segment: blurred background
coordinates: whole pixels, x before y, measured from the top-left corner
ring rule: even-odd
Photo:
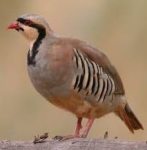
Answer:
[[[33,139],[34,135],[41,134],[48,131],[50,136],[71,134],[74,130],[76,122],[76,117],[69,113],[59,109],[49,103],[36,92],[31,83],[28,76],[26,66],[26,55],[28,48],[28,43],[21,35],[16,32],[7,30],[6,27],[19,16],[25,13],[36,13],[45,17],[48,21],[50,25],[57,33],[61,35],[74,37],[82,39],[103,50],[109,57],[111,61],[116,67],[122,78],[126,91],[129,103],[137,116],[144,126],[145,130],[143,131],[137,131],[134,135],[130,133],[122,121],[112,114],[96,120],[90,132],[89,137],[103,137],[105,131],[109,131],[109,137],[113,138],[117,136],[122,139],[137,140],[147,140],[147,69],[147,0],[125,0],[121,1],[115,0],[61,0],[31,0],[27,1],[13,0],[13,1],[5,0],[0,2],[0,84],[0,139],[21,140],[29,140]]]

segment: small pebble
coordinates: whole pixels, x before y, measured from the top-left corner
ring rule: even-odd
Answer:
[[[104,139],[107,139],[108,137],[108,131],[106,131],[104,135]]]

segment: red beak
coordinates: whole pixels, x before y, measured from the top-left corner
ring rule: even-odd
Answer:
[[[14,29],[19,30],[20,28],[20,27],[18,23],[19,22],[15,22],[11,23],[8,27],[8,29]]]

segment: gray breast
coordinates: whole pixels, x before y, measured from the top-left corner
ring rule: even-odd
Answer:
[[[65,69],[67,68],[63,66],[61,67],[64,68],[59,70],[54,67],[54,64],[59,65],[56,63],[61,63],[59,62],[54,62],[51,58],[53,57],[51,56],[47,59],[44,58],[44,55],[47,56],[47,54],[41,54],[40,51],[36,57],[36,64],[34,65],[28,65],[28,72],[32,82],[37,91],[46,98],[48,99],[49,98],[55,96],[63,97],[69,95],[70,91],[71,83],[73,78],[72,75],[72,68],[70,68],[67,72]],[[66,73],[64,72],[66,71]]]

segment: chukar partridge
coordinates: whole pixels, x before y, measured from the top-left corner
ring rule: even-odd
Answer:
[[[131,109],[127,102],[125,95],[125,91],[120,77],[118,73],[105,54],[99,50],[83,41],[77,39],[61,37],[57,36],[50,27],[44,18],[38,15],[32,14],[28,14],[21,16],[13,23],[9,25],[8,29],[15,29],[23,35],[24,35],[29,42],[30,46],[27,56],[27,60],[28,72],[31,80],[36,90],[51,103],[72,113],[76,115],[77,119],[77,124],[75,132],[73,137],[87,137],[89,131],[95,119],[103,116],[111,112],[115,113],[126,125],[131,132],[134,133],[134,130],[143,129],[143,127]],[[81,122],[82,122],[82,118],[87,118],[88,121],[85,127],[81,131],[82,127]]]

